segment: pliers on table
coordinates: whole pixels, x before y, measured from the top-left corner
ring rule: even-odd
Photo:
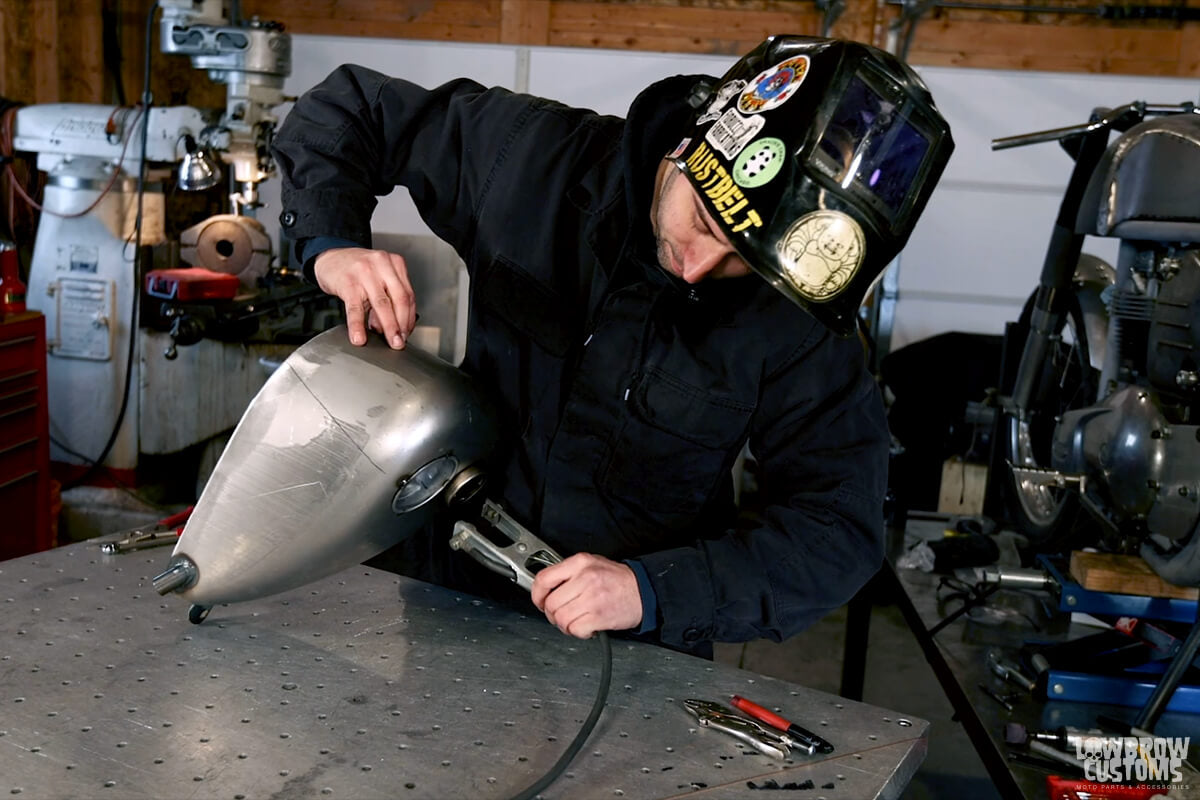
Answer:
[[[765,755],[783,759],[787,758],[793,742],[789,736],[768,730],[758,723],[738,715],[730,709],[717,703],[696,699],[685,699],[684,708],[697,718],[701,726],[726,733],[749,745]]]
[[[151,525],[139,526],[91,540],[98,545],[103,553],[114,554],[152,547],[175,543],[184,526],[195,506],[189,506],[183,510],[159,520]]]

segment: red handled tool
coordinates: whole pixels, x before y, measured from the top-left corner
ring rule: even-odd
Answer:
[[[732,705],[746,714],[779,730],[785,732],[804,748],[809,749],[810,754],[815,753],[828,753],[833,752],[834,748],[828,741],[806,729],[763,707],[738,695],[734,695],[731,700]]]
[[[99,545],[102,552],[109,554],[115,554],[150,547],[173,544],[182,532],[184,525],[192,513],[194,506],[190,506],[185,509],[160,520],[152,525],[139,527],[102,537],[93,541]]]
[[[1149,800],[1153,797],[1161,796],[1163,789],[1150,786],[1142,786],[1099,783],[1092,781],[1084,781],[1056,776],[1047,776],[1047,792],[1050,800]]]

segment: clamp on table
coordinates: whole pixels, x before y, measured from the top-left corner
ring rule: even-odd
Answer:
[[[545,543],[509,516],[500,506],[489,500],[484,502],[481,513],[483,520],[489,523],[493,529],[506,537],[512,543],[505,546],[498,545],[486,536],[473,524],[463,521],[456,522],[450,544],[451,549],[463,551],[488,568],[507,577],[527,591],[531,590],[535,573],[542,568],[562,561],[561,556]]]
[[[726,733],[749,745],[763,754],[777,758],[784,759],[788,757],[793,741],[790,737],[770,731],[753,721],[737,715],[731,710],[717,703],[696,699],[685,699],[684,704],[685,709],[696,717],[701,726]]]

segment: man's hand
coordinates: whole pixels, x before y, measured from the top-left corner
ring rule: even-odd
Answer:
[[[404,259],[398,255],[383,251],[352,247],[331,249],[319,254],[314,263],[314,274],[320,288],[328,294],[338,297],[345,305],[350,340],[353,345],[366,344],[366,326],[384,334],[389,345],[397,350],[403,348],[416,323],[415,299]]]
[[[601,630],[623,630],[637,627],[641,624],[642,606],[635,574],[629,566],[597,555],[582,553],[568,557],[561,563],[544,568],[536,574],[530,594],[535,606],[546,614],[548,620],[566,634],[584,639]]]

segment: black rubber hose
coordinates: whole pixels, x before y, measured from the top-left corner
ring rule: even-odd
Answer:
[[[605,632],[601,631],[594,636],[601,648],[603,661],[600,681],[591,711],[576,736],[558,760],[545,775],[512,798],[512,800],[531,800],[544,790],[560,776],[567,766],[579,752],[594,728],[606,703],[610,687],[612,671],[612,653],[609,638]]]

